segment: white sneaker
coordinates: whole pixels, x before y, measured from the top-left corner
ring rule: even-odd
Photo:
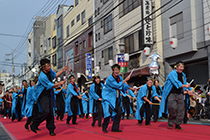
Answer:
[[[4,116],[4,120],[5,119],[8,117]]]
[[[89,114],[89,117],[92,117],[92,114]]]

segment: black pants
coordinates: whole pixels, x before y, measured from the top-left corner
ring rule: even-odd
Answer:
[[[63,120],[64,116],[65,108],[65,102],[64,102],[62,94],[58,94],[56,97],[56,101],[57,113],[58,116],[56,117],[60,117],[60,120]]]
[[[8,108],[9,112],[8,115],[10,119],[11,116],[11,107]]]
[[[49,131],[54,131],[55,127],[54,122],[54,118],[53,107],[52,98],[50,94],[46,94],[43,92],[42,94],[41,92],[40,98],[39,96],[38,102],[40,105],[42,110],[40,111],[42,112],[38,112],[36,116],[34,117],[32,125],[36,128],[45,120],[46,120],[46,126]]]
[[[102,117],[103,111],[101,101],[94,101],[94,107],[93,108],[97,107],[96,108],[96,112],[94,114],[93,112],[93,123],[94,125],[97,119],[98,116],[98,126],[101,126]],[[94,110],[92,111],[94,112]]]
[[[76,123],[77,118],[78,106],[78,98],[75,96],[74,95],[71,99],[71,100],[70,104],[73,115],[72,123],[74,123],[72,124]],[[68,116],[67,121],[68,123],[70,121],[72,116]]]
[[[18,98],[18,100],[17,104],[16,109],[18,113],[18,120],[19,122],[22,118],[21,111],[21,107],[20,98]]]
[[[157,121],[158,120],[159,106],[157,105],[153,105],[152,107],[152,111],[154,119],[154,121]]]
[[[123,97],[123,110],[124,108],[123,118],[124,120],[125,112],[126,110],[127,112],[127,119],[129,119],[130,113],[130,105],[129,98],[127,97]]]
[[[139,123],[142,123],[143,121],[144,111],[145,109],[146,114],[146,118],[145,125],[149,125],[150,123],[150,115],[151,111],[150,110],[150,106],[148,102],[147,102],[143,104],[140,110],[141,120],[138,120]]]
[[[80,117],[83,117],[84,116],[82,103],[82,99],[78,99],[80,108],[81,113]]]
[[[187,100],[185,98],[184,102],[185,106],[184,118],[183,123],[187,123],[188,119],[187,114]]]
[[[25,125],[27,125],[31,124],[31,123],[36,115],[38,114],[38,106],[39,105],[35,104],[33,106],[32,116],[27,118],[27,121]]]
[[[115,110],[117,113],[113,121],[112,130],[119,130],[119,126],[121,118],[121,114],[122,110],[120,104],[120,102],[118,102],[117,101]],[[104,118],[103,127],[103,129],[107,129],[111,116],[110,117]],[[110,110],[111,112],[111,107]]]
[[[4,117],[7,117],[7,113],[8,107],[4,107]]]

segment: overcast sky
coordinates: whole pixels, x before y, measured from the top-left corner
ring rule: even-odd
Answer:
[[[5,58],[10,59],[8,58],[12,58],[8,56],[5,57],[5,54],[8,54],[12,52],[12,50],[16,49],[14,53],[15,59],[14,57],[14,62],[16,67],[15,70],[15,74],[18,75],[20,71],[20,64],[18,63],[27,63],[27,47],[25,42],[26,38],[21,36],[27,36],[27,35],[32,28],[32,26],[28,27],[29,26],[32,19],[36,14],[40,16],[45,15],[43,16],[47,16],[50,14],[55,14],[58,6],[61,2],[63,5],[64,1],[66,5],[72,5],[74,0],[0,0],[0,54],[0,71],[5,70],[10,73],[12,72],[12,68],[11,66],[7,66],[5,65],[9,65],[13,62],[9,61],[5,63]],[[11,35],[12,36],[7,36],[7,35]]]

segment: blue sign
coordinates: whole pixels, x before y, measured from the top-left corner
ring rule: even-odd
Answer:
[[[92,78],[92,54],[90,53],[86,53],[86,70],[90,71],[89,72],[89,75],[88,73],[87,78]]]

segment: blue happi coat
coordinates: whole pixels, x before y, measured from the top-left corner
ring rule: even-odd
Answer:
[[[41,111],[40,108],[41,110],[38,100],[39,96],[40,96],[44,89],[49,90],[50,90],[53,104],[53,107],[56,108],[56,104],[54,95],[54,91],[53,89],[54,83],[52,82],[55,77],[56,77],[56,73],[51,69],[50,70],[51,80],[49,80],[46,74],[42,71],[40,72],[36,88],[35,93],[36,96],[35,97],[37,103],[39,107],[39,111]]]
[[[36,88],[35,90],[35,85],[31,87],[28,87],[26,97],[26,104],[24,112],[25,112],[25,116],[27,117],[31,117],[32,116],[33,108],[34,104],[36,100],[35,92]]]
[[[144,102],[147,102],[142,98],[145,97],[147,98],[148,87],[146,83],[143,87],[141,87],[137,96],[137,109],[135,115],[135,116],[137,120],[141,120],[140,110]],[[152,103],[152,98],[156,96],[159,97],[159,96],[156,92],[156,90],[154,86],[152,86],[152,95],[151,99],[147,99],[150,100]]]
[[[62,89],[60,93],[58,89],[57,92],[54,88],[55,99],[56,99],[56,95],[61,94],[62,94],[62,96],[65,103],[65,99],[66,100],[64,95],[67,93],[65,89]]]
[[[26,96],[24,99],[24,97],[20,100],[22,100],[22,104],[21,111],[22,115],[25,115],[25,111],[24,104],[26,103],[27,97],[27,92],[25,96]],[[23,87],[21,93],[19,89],[19,94],[23,94],[26,89],[24,88],[26,87]],[[27,88],[27,90],[28,90],[28,89]]]
[[[68,116],[72,116],[73,114],[71,108],[71,103],[70,105],[71,101],[71,97],[73,96],[77,96],[78,94],[74,91],[74,87],[70,82],[67,88],[67,93],[65,105],[65,112],[68,112]],[[77,115],[80,115],[81,114],[79,100],[78,101],[78,110]],[[78,85],[76,84],[75,84],[77,88],[78,90]]]
[[[15,114],[16,118],[18,117],[18,110],[16,108],[18,101],[18,96],[20,95],[19,92],[18,93],[14,92],[13,91],[12,98],[12,104],[11,111],[11,115]],[[21,101],[22,97],[20,96],[20,105],[22,105],[22,99]]]
[[[94,101],[96,101],[100,98],[97,94],[95,90],[95,83],[94,83],[90,86],[90,90],[89,94],[92,98],[93,99],[92,104],[94,103]],[[93,109],[93,105],[92,106],[92,108],[90,108],[95,114],[96,111],[96,105]],[[103,86],[105,86],[101,83],[100,83],[103,90]]]
[[[133,91],[132,90],[128,90],[128,94],[126,94],[122,97],[127,97],[125,96],[129,95],[134,98],[135,97],[137,96],[133,93]],[[129,96],[128,99],[129,97],[129,102],[130,114],[133,114],[133,110],[131,106],[131,102]],[[127,112],[126,108],[124,108],[126,109],[122,108],[122,112],[125,112],[126,115]],[[122,106],[123,108],[123,103],[122,102]],[[121,99],[121,101],[122,101],[122,100]]]
[[[182,72],[183,78],[183,84],[178,79],[178,75],[176,71],[177,70],[173,70],[173,71],[169,73],[165,83],[162,95],[161,104],[160,103],[159,117],[162,117],[162,113],[168,114],[168,111],[167,98],[170,92],[173,87],[173,84],[177,89],[179,88],[184,84],[188,84],[187,83],[186,75]],[[189,95],[186,95],[187,99],[187,102],[189,106]],[[184,92],[187,88],[183,88]],[[190,88],[188,88],[188,90],[193,90]]]
[[[83,113],[87,114],[88,112],[88,103],[87,99],[88,99],[87,95],[85,93],[81,94],[83,95],[82,98],[83,98],[82,103],[83,109]],[[84,101],[84,99],[85,99],[85,100]]]
[[[116,106],[116,100],[117,94],[117,90],[119,90],[125,93],[129,88],[130,87],[126,84],[124,83],[123,85],[123,80],[121,76],[119,76],[119,78],[120,82],[118,83],[113,76],[114,75],[110,75],[106,80],[106,81],[103,87],[102,94],[102,105],[104,113],[104,118],[106,118],[110,116],[111,116],[110,111],[109,113],[109,108],[110,106],[113,111],[112,110],[112,116],[115,116],[116,114],[115,110]]]
[[[89,94],[89,113],[93,113],[93,104],[94,100],[92,96]]]

